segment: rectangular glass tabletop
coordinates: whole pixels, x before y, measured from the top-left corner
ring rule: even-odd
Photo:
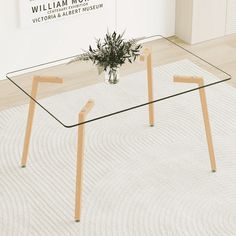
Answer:
[[[148,93],[147,66],[146,62],[138,60],[132,64],[128,63],[121,67],[119,72],[120,76],[119,83],[111,85],[106,83],[104,78],[104,74],[99,75],[96,67],[90,62],[81,62],[68,63],[73,57],[63,59],[8,73],[7,79],[20,89],[22,95],[27,96],[35,102],[62,125],[67,128],[74,127],[86,123],[128,112],[141,107],[148,107],[149,103],[154,103],[178,96],[182,94],[198,90],[203,87],[207,87],[221,83],[231,79],[230,75],[196,55],[168,39],[161,36],[156,36],[148,39],[142,39],[138,43],[142,44],[143,48],[147,48],[151,49],[153,69],[153,98],[148,100]],[[36,97],[32,97],[32,84],[34,76],[45,77],[58,77],[62,79],[64,83],[39,83]],[[191,83],[175,83],[173,80],[174,75],[203,77],[204,81],[204,86]],[[94,106],[82,124],[78,120],[78,114],[84,106],[90,100],[94,100]]]

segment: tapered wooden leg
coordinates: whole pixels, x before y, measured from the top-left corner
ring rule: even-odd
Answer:
[[[213,172],[216,172],[216,164],[214,150],[212,138],[211,129],[210,124],[208,111],[206,99],[205,89],[204,88],[200,88],[199,91],[201,102],[202,109],[204,121],[206,135],[208,146],[209,154],[210,158],[211,168]],[[174,76],[174,82],[193,83],[197,83],[199,87],[200,87],[204,86],[204,82],[203,78],[198,77],[186,76]]]
[[[143,53],[140,57],[141,62],[146,60],[147,72],[148,92],[148,102],[152,102],[154,100],[153,95],[153,70],[152,55],[150,49],[148,49],[146,48]],[[154,126],[154,103],[150,103],[152,104],[149,104],[149,122],[150,126]]]
[[[216,164],[214,150],[212,138],[210,123],[209,118],[207,104],[206,100],[205,89],[203,88],[199,90],[201,100],[203,116],[204,118],[205,130],[208,144],[208,148],[210,157],[211,167],[213,172],[216,172]]]
[[[83,124],[78,126],[78,134],[77,153],[77,158],[76,177],[76,185],[75,204],[75,221],[78,222],[80,221],[81,215],[81,211],[82,191],[82,187],[83,167],[84,157],[85,139],[85,124],[84,126]],[[88,101],[88,102],[79,114],[79,123],[83,123],[85,120],[88,113],[92,108],[94,106],[94,102],[92,101]]]
[[[35,102],[31,99],[30,99],[28,115],[26,131],[25,136],[23,151],[21,162],[21,166],[22,168],[26,166],[28,156],[30,140],[31,136],[33,121],[33,119],[35,111]],[[31,96],[35,99],[36,97],[38,87],[38,83],[34,78],[33,80]]]
[[[21,167],[26,167],[26,165],[28,157],[29,147],[31,136],[32,131],[33,121],[35,110],[35,104],[34,100],[30,99],[28,115],[26,131],[25,136],[23,151],[21,162]],[[61,83],[63,82],[62,79],[55,77],[41,77],[37,76],[33,78],[32,88],[31,95],[32,98],[36,99],[38,87],[38,84],[42,82],[51,83]]]
[[[84,150],[84,125],[80,125],[79,127],[78,125],[78,135],[77,154],[77,158],[76,177],[76,193],[75,200],[76,198],[75,207],[75,221],[78,222],[80,221],[81,211],[81,202],[82,184],[82,174],[83,168]],[[84,116],[85,115],[81,114],[79,116],[79,123],[83,122],[84,120]]]

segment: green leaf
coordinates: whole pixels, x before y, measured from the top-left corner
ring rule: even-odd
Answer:
[[[109,67],[112,68],[116,68],[121,66],[127,61],[131,63],[135,61],[140,54],[141,45],[138,45],[136,41],[132,39],[126,41],[123,37],[125,32],[119,34],[116,32],[111,33],[108,31],[105,36],[103,40],[101,39],[96,39],[96,46],[94,49],[90,44],[88,51],[85,51],[85,53],[72,60],[72,62],[80,61],[80,60],[84,61],[91,60],[98,68],[98,73],[100,74]]]

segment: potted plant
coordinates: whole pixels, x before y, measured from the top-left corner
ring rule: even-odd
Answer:
[[[75,58],[70,62],[85,61],[92,61],[94,65],[96,65],[98,70],[99,76],[103,72],[105,72],[105,80],[109,82],[110,84],[114,84],[118,83],[119,79],[119,68],[126,62],[133,63],[140,54],[141,45],[137,44],[137,41],[133,39],[127,41],[123,39],[124,33],[118,34],[114,31],[111,35],[108,31],[103,40],[99,39],[96,40],[96,48],[92,48],[90,44],[89,50]]]

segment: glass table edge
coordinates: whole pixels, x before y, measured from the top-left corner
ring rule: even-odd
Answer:
[[[232,79],[232,76],[228,73],[216,66],[207,61],[189,50],[178,44],[172,41],[168,38],[161,35],[151,35],[153,36],[145,37],[141,38],[140,41],[145,40],[152,38],[159,37],[166,40],[172,44],[178,47],[197,58],[218,70],[227,75],[227,78],[222,80],[217,81],[206,85],[201,86],[191,89],[175,94],[171,95],[148,102],[124,109],[95,118],[79,123],[68,125],[63,122],[54,115],[29,94],[10,78],[10,75],[14,73],[23,72],[23,71],[47,65],[54,63],[71,59],[76,57],[80,54],[60,59],[40,64],[26,68],[9,72],[6,74],[6,78],[17,87],[27,96],[31,99],[45,111],[65,128],[72,128],[89,123],[96,121],[113,116],[119,114],[142,107],[168,99],[188,93],[204,88],[212,86],[218,84],[223,83]]]

